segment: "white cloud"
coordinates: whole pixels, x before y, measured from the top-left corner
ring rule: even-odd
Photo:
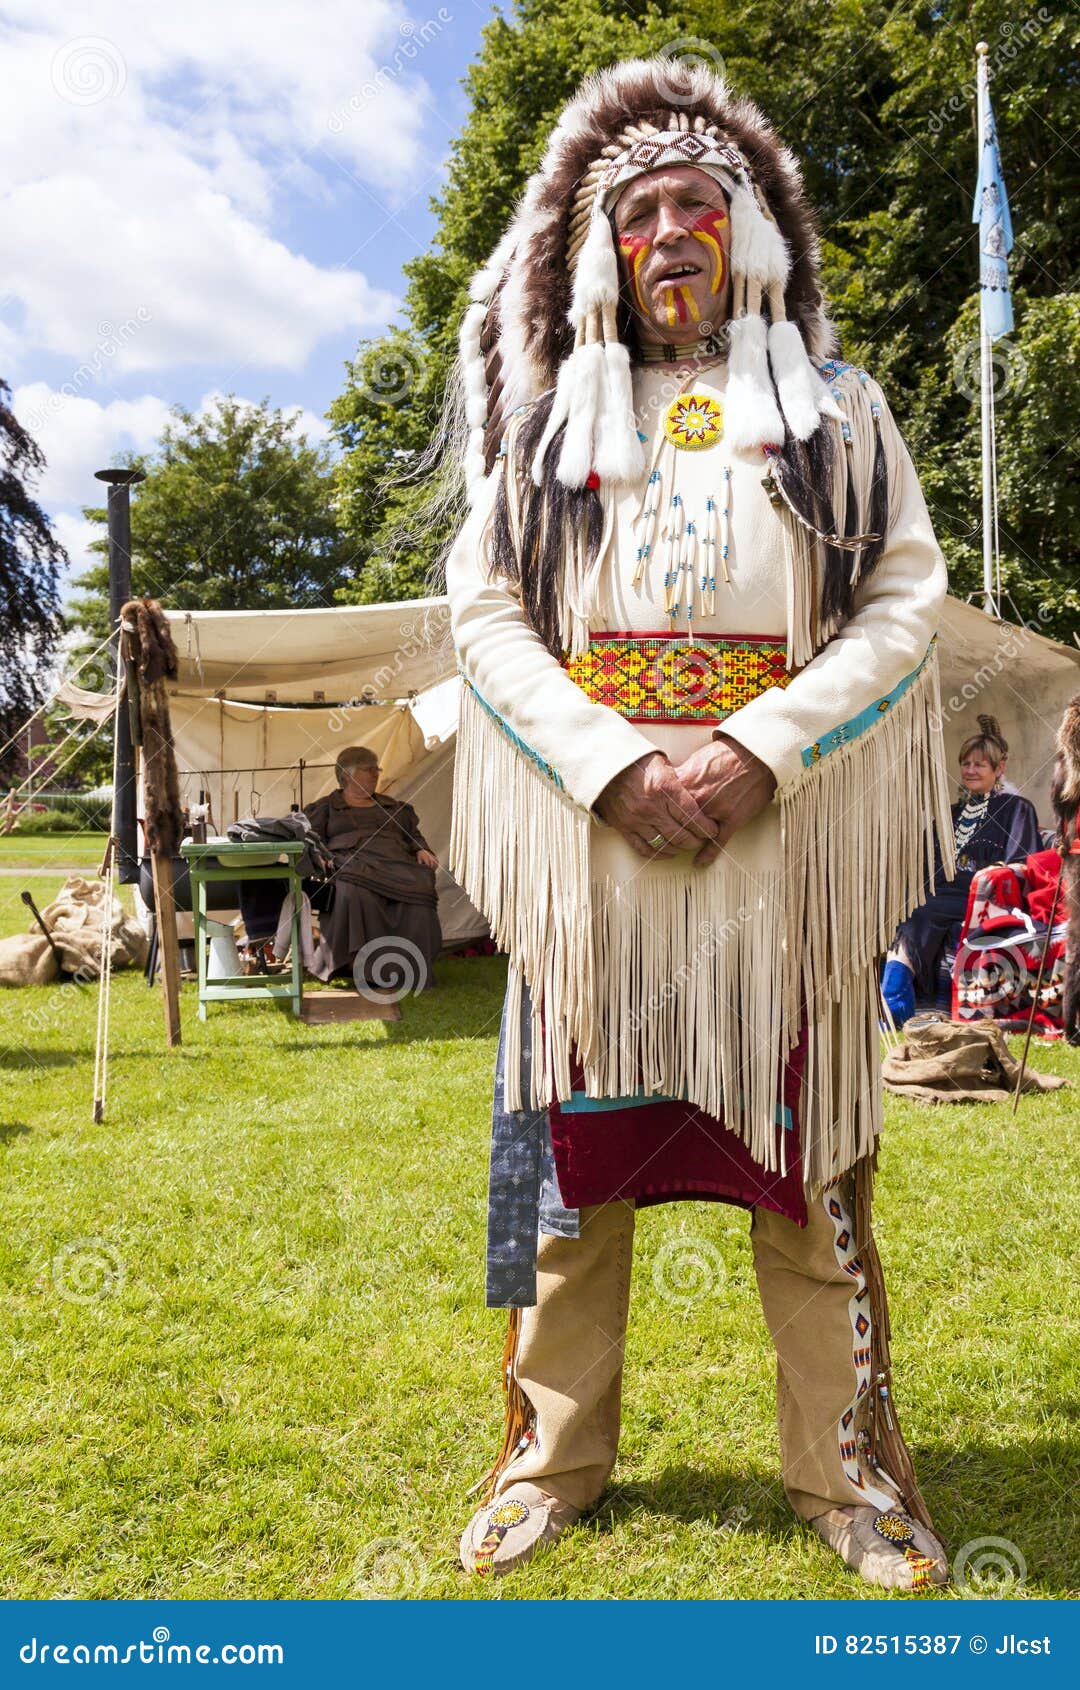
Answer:
[[[168,419],[169,406],[154,394],[102,403],[92,398],[65,394],[40,381],[15,388],[13,395],[14,413],[36,440],[46,457],[46,468],[36,489],[39,501],[47,511],[73,510],[97,502],[105,489],[93,479],[96,471],[114,463],[124,450],[151,451]]]
[[[406,13],[397,0],[319,0],[318,6],[283,0],[268,8],[261,0],[190,0],[182,7],[131,7],[130,0],[97,0],[93,10],[59,0],[9,0],[0,34],[5,60],[5,123],[0,134],[0,171],[8,187],[0,203],[6,294],[20,309],[26,344],[82,364],[115,325],[138,319],[138,329],[116,351],[114,369],[126,373],[194,363],[254,364],[299,370],[323,335],[376,329],[392,315],[398,302],[352,266],[396,201],[414,189],[430,167],[422,141],[430,97],[422,77],[424,53],[438,53],[440,8],[403,35]],[[342,225],[334,263],[315,263],[274,235],[272,220],[283,193],[331,200],[352,177],[361,180],[373,195],[365,228]]]
[[[152,453],[171,414],[168,405],[154,394],[107,402],[50,388],[44,381],[17,386],[11,399],[15,415],[34,437],[46,458],[46,467],[34,491],[40,503],[53,517],[55,533],[70,555],[73,575],[80,573],[90,560],[88,544],[101,530],[81,517],[81,507],[105,503],[105,487],[94,479],[97,470],[114,465],[125,452]],[[304,406],[291,407],[295,417],[295,431],[316,445],[329,438],[329,424]],[[194,410],[199,416],[213,409],[223,395],[217,389],[206,392]],[[255,406],[255,401],[239,398],[239,404]]]
[[[317,445],[329,440],[331,432],[329,423],[325,417],[318,416],[305,407],[296,406],[296,429],[305,436],[311,445]]]
[[[105,531],[101,525],[90,522],[80,516],[67,512],[60,512],[53,520],[54,533],[67,552],[69,559],[69,572],[62,588],[66,597],[74,581],[93,564],[101,564],[101,556],[90,552],[90,542],[101,538]]]
[[[114,333],[118,320],[139,325],[116,353],[115,370],[127,373],[206,363],[302,368],[316,343],[326,334],[350,328],[358,331],[385,322],[394,310],[394,296],[372,288],[359,272],[321,269],[238,215],[223,194],[192,188],[169,207],[133,209],[112,202],[112,189],[68,175],[28,184],[9,195],[0,213],[0,239],[9,255],[7,287],[23,301],[27,341],[48,352],[85,361],[100,337]],[[141,167],[132,172],[134,186],[152,187]]]

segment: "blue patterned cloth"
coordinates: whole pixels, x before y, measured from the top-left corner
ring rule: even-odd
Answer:
[[[530,1307],[536,1304],[536,1257],[539,1232],[566,1237],[578,1237],[578,1210],[568,1210],[561,1201],[555,1169],[547,1109],[511,1111],[505,1108],[505,1078],[507,1019],[509,1012],[509,988],[502,1010],[495,1076],[489,1176],[488,1232],[486,1267],[486,1304],[490,1307]],[[528,1099],[531,1089],[532,1039],[532,1009],[527,988],[523,988],[521,1010],[521,1096]]]

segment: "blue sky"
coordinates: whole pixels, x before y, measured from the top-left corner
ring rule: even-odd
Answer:
[[[403,293],[402,265],[428,246],[434,227],[429,208],[466,109],[460,82],[494,7],[484,0],[189,0],[175,8],[123,0],[0,0],[0,48],[4,51],[7,117],[0,143],[0,236],[8,270],[0,295],[0,370],[14,391],[16,412],[42,445],[49,463],[38,492],[79,572],[93,531],[79,511],[97,498],[93,472],[129,449],[151,450],[172,403],[198,409],[221,391],[298,408],[298,427],[317,437],[357,341],[393,321]]]

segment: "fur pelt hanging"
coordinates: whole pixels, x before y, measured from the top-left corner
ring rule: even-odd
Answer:
[[[176,855],[184,829],[179,799],[179,783],[166,686],[166,682],[177,679],[178,661],[169,626],[159,603],[149,597],[129,601],[121,609],[122,656],[134,665],[138,680],[147,840],[151,850],[171,858]]]

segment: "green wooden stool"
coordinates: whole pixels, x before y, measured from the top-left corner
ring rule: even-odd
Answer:
[[[181,854],[189,864],[197,973],[199,1018],[206,1021],[209,1002],[255,1000],[289,1000],[293,1015],[300,1017],[302,998],[302,974],[300,948],[301,881],[296,867],[307,846],[300,840],[271,843],[219,841],[200,844],[188,841],[181,844]],[[209,980],[207,966],[210,937],[232,933],[231,927],[207,917],[207,884],[241,880],[285,880],[293,896],[290,951],[291,967],[289,978],[253,974]]]

